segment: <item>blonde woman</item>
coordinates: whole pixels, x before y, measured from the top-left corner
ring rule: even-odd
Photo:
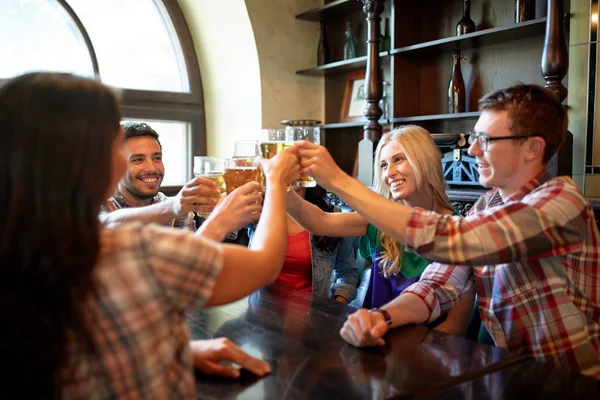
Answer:
[[[414,253],[403,252],[403,247],[378,229],[357,213],[326,213],[290,192],[287,204],[288,212],[297,222],[316,235],[331,236],[362,236],[359,242],[360,254],[366,259],[372,262],[369,286],[362,306],[371,309],[383,306],[398,296],[405,288],[418,281],[429,262]],[[440,154],[428,131],[420,127],[408,125],[397,129],[382,136],[376,150],[374,166],[374,191],[385,197],[412,207],[417,207],[443,214],[452,214],[451,206],[446,194]],[[436,329],[453,334],[463,334],[469,321],[473,304],[474,292],[472,288],[458,306],[451,310],[444,321],[445,316],[430,325]]]

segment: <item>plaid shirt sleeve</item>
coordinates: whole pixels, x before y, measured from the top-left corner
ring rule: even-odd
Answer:
[[[582,216],[586,214],[587,201],[578,191],[571,187],[565,187],[563,181],[555,179],[550,183],[541,186],[520,201],[509,201],[505,204],[481,211],[474,215],[463,218],[459,217],[442,216],[414,207],[410,213],[406,230],[407,242],[407,250],[416,252],[427,259],[444,263],[475,266],[497,264],[516,261],[528,261],[576,252],[582,247],[582,239],[586,233],[586,222]]]
[[[195,236],[184,230],[175,230],[151,224],[143,228],[142,235],[146,261],[173,304],[179,309],[202,306],[210,297],[218,275],[222,267],[223,261],[222,251],[218,244],[206,239]]]
[[[448,265],[433,262],[427,266],[420,278],[419,281],[406,288],[402,293],[411,293],[420,297],[425,303],[429,309],[430,315],[428,322],[434,321],[441,315],[447,312],[458,303],[465,294],[474,286],[473,275],[471,267]]]

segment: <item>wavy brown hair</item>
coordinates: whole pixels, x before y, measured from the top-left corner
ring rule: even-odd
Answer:
[[[81,305],[94,288],[92,276],[100,248],[99,237],[100,229],[98,217],[100,206],[110,189],[112,146],[119,129],[120,113],[118,101],[114,93],[100,83],[68,74],[35,73],[21,76],[6,83],[0,90],[0,215],[0,266],[2,275],[0,293],[0,318],[4,325],[0,349],[3,361],[9,367],[3,378],[2,390],[8,393],[18,393],[20,398],[51,398],[60,396],[60,383],[57,378],[66,366],[67,331],[87,338],[88,352],[94,349]]]
[[[408,162],[413,170],[417,182],[417,190],[427,192],[432,198],[432,206],[438,205],[449,209],[453,209],[446,193],[446,186],[441,161],[441,154],[427,129],[414,125],[403,126],[383,135],[376,149],[374,165],[374,191],[387,198],[393,200],[389,187],[385,184],[380,167],[381,151],[386,144],[393,143],[402,148]],[[380,240],[383,250],[380,259],[384,276],[394,275],[400,272],[402,262],[403,246],[394,241],[391,237],[381,232]],[[400,203],[406,204],[402,199]]]
[[[561,148],[567,136],[567,126],[568,120],[566,112],[557,96],[550,90],[537,85],[525,84],[518,84],[511,87],[493,92],[486,95],[479,100],[479,111],[507,111],[510,130],[514,136],[525,137],[532,135],[537,135],[543,138],[546,143],[542,163],[547,164],[552,156]]]

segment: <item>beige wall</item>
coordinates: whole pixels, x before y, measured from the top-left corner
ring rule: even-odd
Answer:
[[[241,0],[178,0],[190,28],[200,67],[205,105],[207,137],[207,151],[209,155],[222,156],[230,156],[234,140],[244,138],[253,131],[261,128],[261,93],[260,74],[257,50],[245,3]]]
[[[295,15],[322,5],[323,0],[245,0],[252,25],[259,55],[262,95],[262,124],[264,128],[279,127],[279,121],[286,119],[311,119],[324,120],[324,79],[320,77],[308,77],[295,74],[296,70],[315,66],[317,59],[317,48],[319,37],[319,23],[296,20]]]
[[[261,128],[278,127],[280,119],[310,118],[323,120],[324,110],[324,79],[319,77],[302,77],[295,74],[296,70],[315,65],[319,30],[318,23],[298,21],[294,18],[296,14],[321,5],[323,0],[207,0],[178,0],[190,28],[199,61],[203,86],[207,128],[207,151],[209,155],[230,156],[234,140],[255,137]]]

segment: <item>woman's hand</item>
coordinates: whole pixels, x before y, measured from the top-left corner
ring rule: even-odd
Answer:
[[[382,338],[388,330],[388,326],[383,316],[380,312],[374,312],[372,313],[365,309],[360,309],[350,315],[340,331],[340,335],[345,341],[354,346],[359,347],[385,345],[385,340]]]
[[[284,149],[271,159],[267,159],[260,157],[256,157],[255,162],[261,166],[267,182],[267,187],[270,184],[277,184],[281,183],[288,186],[300,178],[300,166],[298,160],[297,148],[294,147],[290,148]]]
[[[232,366],[224,365],[220,364],[221,361],[230,361],[259,376],[263,376],[271,372],[271,367],[267,362],[251,356],[243,351],[227,338],[218,338],[216,339],[191,341],[190,345],[192,352],[192,357],[194,366],[203,373],[225,377],[233,378],[237,378],[241,375],[239,369]]]
[[[298,148],[298,154],[301,159],[300,163],[302,176],[311,176],[316,180],[318,184],[328,190],[333,190],[333,184],[346,174],[343,171],[335,162],[325,147],[306,141],[297,141],[294,147]]]

